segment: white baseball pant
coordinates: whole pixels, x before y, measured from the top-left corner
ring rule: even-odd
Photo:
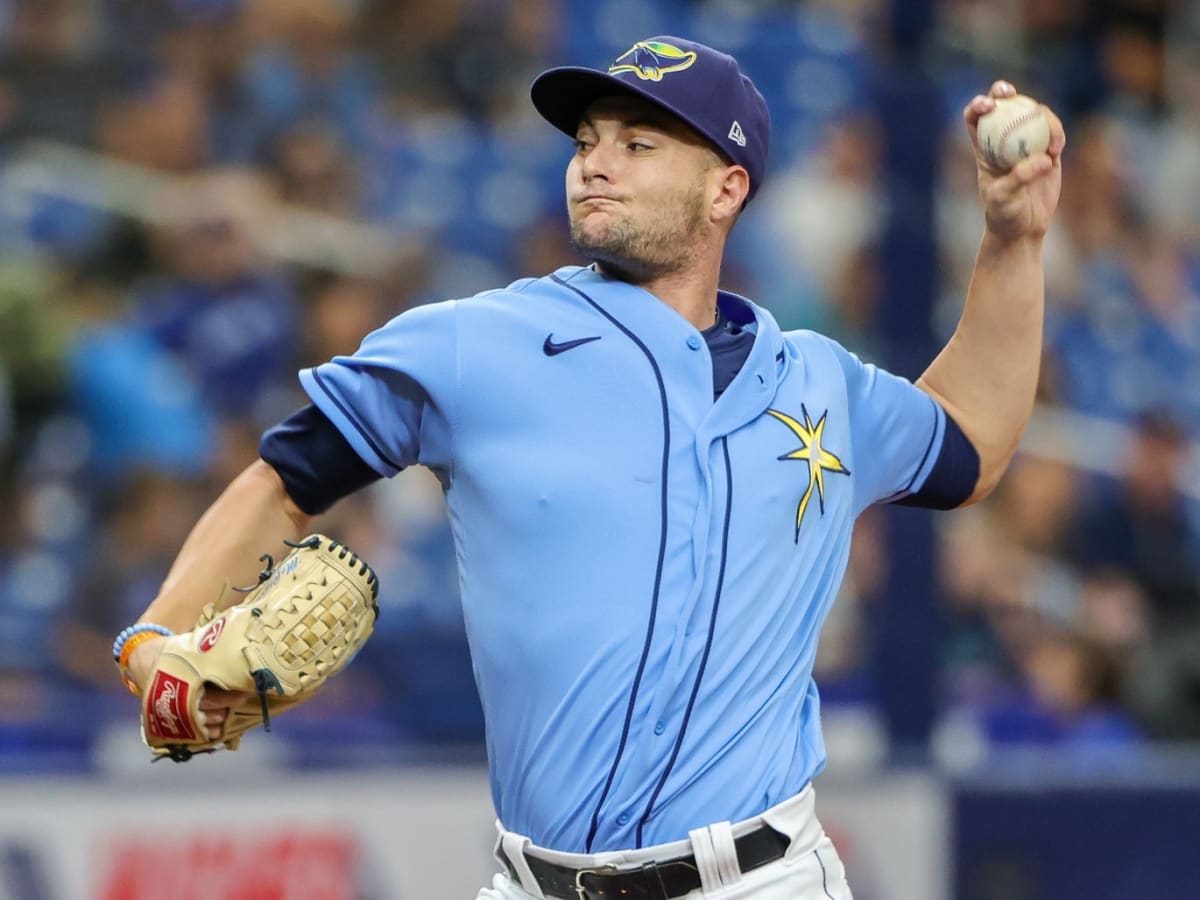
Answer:
[[[497,860],[504,864],[499,854],[502,846],[518,870],[519,881],[503,872],[495,876],[491,887],[482,888],[475,900],[548,900],[523,863],[522,851],[565,867],[584,868],[614,864],[632,869],[649,862],[694,854],[703,886],[685,895],[690,900],[852,900],[843,864],[816,817],[813,787],[809,784],[802,792],[755,817],[735,824],[722,822],[692,831],[686,840],[628,851],[607,852],[588,855],[557,852],[533,845],[528,838],[506,831],[498,821]],[[733,839],[765,823],[791,839],[784,857],[744,873],[739,870]],[[570,896],[552,900],[576,900]]]

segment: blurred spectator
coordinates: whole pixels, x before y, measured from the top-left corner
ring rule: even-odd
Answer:
[[[1137,655],[1131,665],[1125,699],[1129,707],[1151,736],[1166,741],[1200,741],[1200,652],[1200,627],[1194,625],[1162,634]]]
[[[100,105],[97,129],[97,142],[101,150],[126,161],[169,172],[191,173],[208,161],[208,136],[211,125],[207,103],[201,86],[177,74],[159,73],[149,75],[109,97]]]
[[[1055,460],[1020,455],[1011,466],[991,506],[1004,521],[1010,539],[1023,550],[1042,556],[1048,560],[1062,555],[1067,534],[1074,511],[1079,485],[1078,479],[1071,468]]]
[[[0,260],[0,367],[4,383],[0,407],[7,407],[12,438],[16,442],[26,441],[35,424],[53,412],[62,399],[65,349],[60,318],[52,299],[56,287],[56,273],[32,261]],[[0,439],[0,460],[4,459],[4,441]]]
[[[86,144],[92,139],[97,102],[115,74],[103,57],[87,0],[11,0],[4,11],[5,20],[0,30],[0,140],[6,141],[34,137]]]
[[[110,649],[114,633],[138,617],[155,595],[179,547],[206,504],[195,488],[195,483],[161,471],[142,469],[110,483],[103,497],[95,540],[89,551],[87,577],[59,624],[62,640],[59,646],[59,662],[69,674],[89,682],[94,688],[118,693],[124,689],[113,673]]]
[[[1193,253],[1200,248],[1200,157],[1194,150],[1200,142],[1200,52],[1200,34],[1193,34],[1190,38],[1182,37],[1176,41],[1168,73],[1171,104],[1169,115],[1157,132],[1158,143],[1148,142],[1147,150],[1154,153],[1154,164],[1143,167],[1143,181],[1146,186],[1147,203],[1156,213],[1159,223],[1172,238],[1179,241]]]
[[[51,622],[67,608],[78,584],[78,573],[61,554],[54,552],[53,542],[62,530],[82,526],[82,511],[71,503],[76,499],[52,481],[22,479],[2,495],[8,513],[0,530],[0,673],[29,673],[52,678],[55,666]]]
[[[1196,293],[1182,248],[1147,223],[1143,212],[1137,209],[1129,173],[1134,151],[1111,124],[1095,120],[1082,127],[1070,188],[1064,189],[1066,235],[1071,239],[1076,270],[1072,295],[1052,298],[1047,336],[1061,401],[1082,410],[1117,419],[1130,419],[1145,411],[1163,407],[1200,425],[1197,399],[1177,386],[1199,379],[1200,345]]]
[[[198,385],[184,367],[142,329],[130,323],[125,297],[105,281],[81,275],[71,283],[66,306],[73,329],[68,343],[69,406],[83,424],[88,445],[84,448],[93,477],[101,480],[119,476],[141,465],[152,465],[172,472],[197,474],[205,468],[212,450],[213,417],[203,402]]]
[[[250,43],[241,10],[242,0],[176,0],[166,8],[159,6],[159,14],[166,16],[171,24],[132,52],[152,54],[147,66],[150,70],[169,73],[199,88],[205,99],[205,113],[208,123],[205,145],[206,158],[216,165],[238,165],[252,163],[261,152],[270,124],[261,117],[243,72]]]
[[[306,120],[298,123],[274,137],[269,150],[269,171],[274,181],[276,194],[282,202],[340,218],[349,219],[360,213],[358,184],[352,158],[338,133],[321,120]]]
[[[1092,110],[1103,102],[1108,85],[1104,72],[1102,44],[1096,37],[1106,29],[1100,20],[1106,12],[1099,5],[1077,0],[1025,0],[1021,5],[1024,18],[1016,20],[1022,32],[1019,39],[1024,45],[1024,60],[1039,91],[1026,90],[1042,96],[1069,115]],[[1053,92],[1053,96],[1040,93],[1042,88]],[[994,14],[1003,15],[997,8]]]
[[[1050,739],[1079,761],[1101,757],[1108,751],[1129,747],[1139,742],[1140,734],[1131,717],[1118,704],[1121,693],[1121,669],[1106,649],[1080,635],[1067,632],[1048,631],[1040,640],[1027,660],[1026,671],[1032,691],[1032,714],[1046,717]]]
[[[1169,4],[1162,2],[1136,2],[1127,0],[1102,4],[1093,14],[1099,21],[1099,55],[1107,82],[1109,106],[1127,115],[1143,118],[1159,116],[1164,110],[1166,98],[1165,63],[1166,18]]]
[[[218,423],[213,440],[213,452],[206,470],[203,475],[202,490],[208,498],[215,497],[258,456],[258,447],[263,428],[251,420],[243,418],[225,418]]]
[[[526,95],[533,71],[578,50],[595,63],[635,37],[622,31],[670,13],[673,27],[752,54],[775,119],[771,191],[748,209],[731,245],[725,285],[768,305],[786,327],[818,326],[870,358],[888,352],[878,328],[880,195],[879,121],[859,89],[872,75],[863,29],[880,29],[873,4],[681,3],[665,11],[644,1],[584,7],[557,0],[0,0],[0,497],[11,512],[0,524],[0,715],[86,724],[92,699],[121,701],[107,655],[113,632],[146,603],[201,504],[256,455],[260,430],[304,402],[295,369],[354,350],[363,335],[415,302],[452,296],[579,261],[566,239],[561,179],[570,150],[531,112]],[[1021,456],[992,501],[939,520],[948,637],[943,647],[944,706],[988,725],[992,734],[1091,751],[1134,740],[1112,685],[1125,678],[1124,704],[1153,736],[1200,738],[1196,510],[1180,488],[1187,448],[1200,431],[1200,14],[1188,4],[1027,0],[1010,9],[974,0],[938,5],[938,39],[927,55],[947,102],[939,194],[940,328],[956,320],[980,234],[975,171],[959,115],[963,102],[999,74],[1057,106],[1070,131],[1060,222],[1047,241],[1047,346],[1040,400],[1139,427],[1118,480],[1100,474],[1119,446]],[[457,599],[453,542],[437,480],[412,471],[349,500],[322,521],[379,569],[385,597],[379,634],[321,714],[355,716],[408,740],[478,740],[481,726]],[[829,621],[818,664],[826,701],[863,703],[871,599],[891,561],[870,513],[860,521],[844,592]],[[26,137],[67,141],[150,171],[62,169],[53,154],[27,150]],[[69,664],[42,650],[47,616],[64,619]],[[383,250],[359,255],[338,250],[361,239]],[[129,487],[119,506],[109,488]]]
[[[262,179],[250,172],[217,170],[188,185],[173,200],[172,221],[162,234],[161,252],[162,276],[141,287],[134,299],[137,324],[163,347],[172,353],[199,384],[208,407],[217,415],[249,415],[265,427],[288,412],[294,373],[289,371],[296,335],[297,302],[288,280],[262,254],[256,238],[264,232],[270,199]]]
[[[1006,689],[1012,678],[1011,664],[1005,646],[1013,623],[1020,621],[1023,602],[1020,555],[995,517],[983,509],[972,509],[949,518],[943,529],[940,580],[947,602],[947,624],[942,666],[944,703],[951,708],[961,705],[973,706],[990,701],[997,693]]]
[[[252,48],[242,72],[257,118],[268,134],[281,132],[304,120],[317,119],[327,122],[344,142],[355,147],[363,142],[368,114],[377,94],[371,69],[364,64],[352,39],[355,22],[352,5],[338,0],[257,0],[248,4],[246,28]]]
[[[534,225],[524,230],[518,246],[519,260],[519,271],[540,275],[554,271],[564,265],[584,263],[570,243],[569,230],[564,200],[563,207],[545,211]]]
[[[863,113],[830,123],[817,151],[791,169],[774,173],[772,189],[761,201],[764,205],[757,223],[766,233],[756,231],[758,247],[747,263],[754,268],[766,267],[754,289],[760,301],[772,309],[784,327],[812,327],[845,337],[851,331],[856,339],[871,310],[851,280],[858,273],[869,279],[872,261],[868,249],[883,228],[884,212],[877,184],[881,150],[876,119]]]
[[[316,365],[338,355],[350,355],[357,349],[363,337],[403,310],[387,303],[378,284],[361,279],[339,278],[326,278],[316,281],[307,303],[302,354],[304,365]]]
[[[1136,655],[1146,650],[1150,635],[1150,626],[1145,593],[1141,586],[1129,576],[1110,567],[1084,573],[1080,587],[1078,607],[1074,621],[1081,633],[1109,651],[1121,664],[1128,665]]]
[[[35,769],[44,753],[54,753],[59,765],[70,764],[64,755],[68,748],[79,751],[76,764],[85,762],[88,738],[83,727],[77,727],[56,703],[61,675],[55,660],[56,641],[49,636],[55,630],[47,624],[65,607],[74,587],[66,562],[41,549],[28,530],[33,488],[0,485],[0,501],[7,513],[0,522],[0,757],[17,758],[22,768]]]
[[[1195,543],[1184,498],[1179,490],[1188,446],[1179,421],[1162,414],[1147,414],[1139,420],[1131,446],[1125,451],[1124,475],[1116,485],[1098,490],[1083,503],[1070,527],[1069,551],[1071,559],[1086,572],[1112,571],[1133,580],[1145,593],[1154,626],[1160,633],[1200,622],[1200,567],[1196,563]]]
[[[814,667],[814,673],[820,685],[823,700],[829,702],[869,702],[872,696],[868,671],[868,630],[865,625],[870,620],[871,607],[885,581],[888,562],[884,535],[885,519],[876,508],[863,514],[856,522],[846,575],[834,605],[822,627],[822,635]]]
[[[523,94],[539,61],[558,35],[557,1],[547,0],[477,4],[454,0],[433,4],[404,0],[400,2],[377,4],[368,12],[364,28],[365,44],[391,91],[394,112],[402,118],[434,108],[453,110],[466,117],[498,120],[523,110]]]

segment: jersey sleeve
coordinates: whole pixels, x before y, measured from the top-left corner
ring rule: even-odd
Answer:
[[[906,379],[863,361],[839,345],[833,344],[845,377],[856,465],[855,478],[855,514],[875,503],[898,500],[920,491],[937,462],[946,427],[946,414],[933,398]]]
[[[456,300],[417,307],[400,315],[367,336],[353,356],[338,356],[324,364],[300,371],[300,382],[311,400],[332,423],[363,460],[380,475],[389,476],[410,465],[421,463],[435,470],[448,469],[451,461],[451,424],[457,389],[457,367]]]

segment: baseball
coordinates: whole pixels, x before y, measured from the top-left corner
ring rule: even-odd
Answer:
[[[1008,171],[1020,161],[1034,154],[1044,152],[1048,149],[1050,133],[1048,120],[1039,103],[1033,98],[1021,94],[1008,98],[996,98],[994,109],[979,119],[977,131],[979,146],[991,164],[999,170]]]

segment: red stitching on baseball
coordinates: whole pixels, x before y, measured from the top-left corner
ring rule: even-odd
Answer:
[[[1012,131],[1041,114],[1040,106],[1035,106],[1034,108],[1012,120],[1008,124],[1001,132],[997,145],[995,156],[998,162],[1002,162],[1004,158],[1004,149],[1005,143]]]

